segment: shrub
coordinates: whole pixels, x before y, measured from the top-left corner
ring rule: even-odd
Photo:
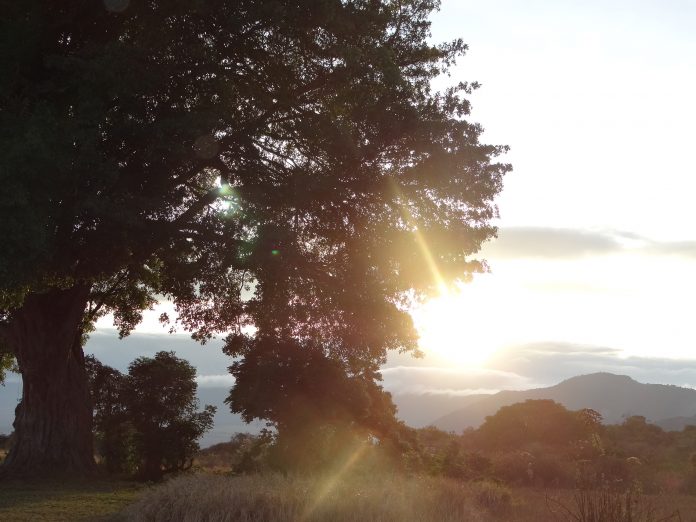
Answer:
[[[575,482],[575,478],[573,470],[573,464],[565,461],[553,455],[539,454],[535,459],[532,465],[532,479],[535,484],[545,487],[573,487]]]
[[[493,481],[486,480],[472,483],[472,491],[477,505],[488,510],[496,512],[503,512],[508,510],[511,506],[511,502],[512,496],[509,489],[503,485]]]
[[[533,465],[534,457],[530,454],[526,452],[512,452],[500,454],[494,457],[492,461],[491,471],[493,476],[511,485],[528,485],[532,483],[533,479]]]

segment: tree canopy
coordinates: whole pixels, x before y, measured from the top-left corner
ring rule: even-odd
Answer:
[[[538,400],[529,400],[500,408],[494,415],[487,416],[477,435],[485,447],[510,449],[515,448],[525,448],[528,444],[541,443],[550,446],[566,445],[589,437],[601,427],[601,414],[588,408],[577,411],[569,411],[562,405],[550,399],[540,399]]]
[[[175,302],[179,325],[203,342],[217,333],[227,333],[227,352],[238,358],[263,357],[277,339],[319,349],[351,379],[374,379],[388,349],[415,350],[417,337],[406,308],[408,301],[486,267],[471,257],[496,231],[489,221],[497,214],[493,201],[510,166],[494,161],[506,148],[479,143],[482,127],[469,121],[468,95],[477,85],[461,83],[440,92],[430,84],[467,50],[462,40],[432,45],[428,17],[439,6],[435,0],[277,0],[105,2],[32,0],[5,4],[0,25],[0,83],[0,185],[0,236],[0,341],[16,358],[26,386],[17,429],[19,443],[7,462],[34,461],[27,425],[72,409],[86,415],[86,390],[85,379],[78,340],[103,313],[112,312],[123,336],[139,322],[142,310],[164,297]],[[36,444],[53,447],[78,438],[66,432]],[[54,383],[32,387],[44,394],[31,399],[26,387],[30,379]],[[246,403],[234,406],[248,417],[256,416]]]

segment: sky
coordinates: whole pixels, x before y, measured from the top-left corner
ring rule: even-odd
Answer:
[[[692,326],[692,296],[696,295],[696,206],[692,202],[696,187],[692,158],[696,105],[696,39],[693,29],[696,18],[696,1],[485,1],[445,0],[433,23],[433,40],[462,37],[470,49],[447,80],[481,82],[481,88],[472,95],[472,119],[484,125],[483,142],[510,145],[511,151],[504,159],[514,165],[498,198],[500,237],[483,247],[492,271],[462,290],[461,297],[447,299],[421,314],[421,328],[446,356],[479,365],[490,363],[497,349],[540,343],[607,348],[620,357],[667,358],[696,360],[696,331]],[[432,317],[443,316],[454,331],[444,332],[446,324],[432,325]],[[450,320],[457,309],[466,312],[457,323]],[[442,347],[443,339],[451,339],[450,347]]]
[[[696,168],[692,160],[696,106],[696,1],[443,0],[441,11],[433,17],[433,41],[461,38],[470,45],[468,53],[451,71],[451,76],[436,83],[477,81],[482,85],[472,96],[472,119],[484,126],[483,142],[510,145],[510,153],[501,159],[514,165],[497,202],[500,210],[499,237],[483,248],[491,269],[455,294],[435,300],[413,313],[426,355],[422,360],[392,353],[383,371],[384,386],[398,398],[422,394],[458,395],[551,385],[574,375],[603,371],[629,375],[640,381],[696,387],[696,329],[692,320],[696,290],[696,204]],[[107,320],[100,323],[85,350],[123,371],[136,356],[171,348],[197,366],[200,386],[222,401],[232,383],[219,342],[201,348],[184,335],[168,336],[156,322],[159,310],[148,313],[146,321],[131,338],[119,343]],[[214,433],[206,438],[207,443],[228,439],[230,430],[243,429],[236,418],[219,412]],[[0,399],[10,397],[15,389],[9,382]],[[8,430],[9,421],[0,417],[0,432]]]

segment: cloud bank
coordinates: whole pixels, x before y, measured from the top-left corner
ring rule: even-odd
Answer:
[[[497,370],[469,368],[458,368],[434,366],[397,366],[381,369],[384,388],[395,394],[406,394],[468,395],[486,393],[495,393],[503,389],[526,389],[534,387],[534,383],[528,379],[515,373]]]
[[[396,395],[435,395],[462,396],[481,393],[494,393],[500,390],[521,390],[554,385],[570,377],[599,372],[607,372],[629,376],[641,382],[696,387],[696,359],[625,356],[622,351],[609,347],[559,342],[543,342],[510,346],[498,353],[485,369],[447,366],[437,361],[427,365],[427,359],[414,360],[398,359],[382,370],[384,388]]]
[[[590,230],[563,228],[537,227],[504,227],[499,230],[497,238],[484,245],[482,252],[484,256],[491,258],[510,259],[541,258],[555,260],[564,260],[629,252],[648,255],[671,256],[690,258],[696,258],[696,240],[665,242],[657,241],[628,232],[609,230]]]

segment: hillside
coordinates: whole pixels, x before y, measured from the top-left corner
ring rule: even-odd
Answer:
[[[489,394],[455,395],[430,393],[418,394],[394,394],[392,397],[394,402],[397,407],[397,417],[408,425],[415,428],[421,428],[432,424],[433,418],[438,418],[467,407],[483,398],[491,397]]]
[[[695,416],[696,412],[696,390],[669,385],[639,383],[628,376],[605,373],[596,373],[570,378],[552,387],[518,391],[502,391],[496,394],[484,397],[466,406],[434,420],[431,424],[443,430],[459,432],[469,427],[477,427],[484,421],[485,417],[494,414],[500,407],[531,399],[552,399],[572,410],[591,408],[601,413],[606,423],[620,423],[626,416],[637,415],[645,416],[648,420],[659,424],[661,420],[672,420],[668,425],[679,429],[684,424],[673,421],[674,418]]]

